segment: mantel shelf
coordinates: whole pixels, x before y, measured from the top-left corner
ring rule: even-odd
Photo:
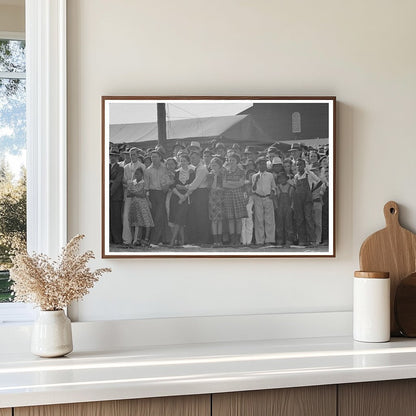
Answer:
[[[182,395],[334,384],[412,378],[416,378],[416,340],[395,337],[390,343],[368,344],[355,342],[349,337],[320,338],[231,342],[179,345],[149,346],[112,350],[76,351],[67,357],[58,359],[39,359],[27,353],[9,353],[0,355],[0,407],[26,406],[33,405]]]

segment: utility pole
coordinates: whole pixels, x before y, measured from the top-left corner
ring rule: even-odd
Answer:
[[[157,110],[158,132],[158,145],[162,146],[166,150],[167,141],[166,124],[166,104],[164,103],[157,103]]]

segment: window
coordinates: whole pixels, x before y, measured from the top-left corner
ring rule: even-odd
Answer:
[[[299,112],[296,112],[292,113],[292,133],[301,133],[301,116]]]
[[[66,208],[67,181],[66,170],[66,111],[66,0],[40,1],[25,1],[27,83],[26,87],[27,127],[26,141],[27,153],[27,246],[29,251],[42,252],[52,257],[56,257],[60,249],[66,242]],[[34,315],[32,305],[12,303],[0,303],[0,323],[13,323],[32,320]],[[0,32],[0,38],[11,39],[13,37],[6,36]]]
[[[26,245],[26,64],[25,41],[15,36],[15,39],[0,39],[0,220],[0,302],[3,303],[12,301],[8,270],[11,265],[10,255],[14,247]]]

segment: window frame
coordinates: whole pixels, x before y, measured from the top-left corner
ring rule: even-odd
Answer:
[[[29,252],[41,252],[55,258],[67,241],[67,81],[66,58],[66,0],[25,0],[26,26],[24,35],[20,32],[0,32],[1,35],[14,40],[23,35],[26,41],[27,119],[27,244]],[[33,320],[35,314],[33,308],[26,304],[12,303],[0,304],[0,324],[19,323]]]
[[[28,217],[28,250],[42,252],[55,258],[67,240],[67,129],[66,22],[66,0],[26,0],[26,5],[27,95],[27,133]]]
[[[25,32],[18,32],[4,31],[0,31],[0,37],[1,39],[12,40],[25,40]]]

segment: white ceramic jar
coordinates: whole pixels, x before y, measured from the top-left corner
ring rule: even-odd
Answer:
[[[355,341],[370,342],[386,342],[390,340],[390,284],[389,273],[385,272],[371,272],[357,271],[354,273],[353,296],[353,337]]]
[[[41,357],[57,357],[65,355],[69,353],[73,350],[71,322],[62,309],[57,311],[39,311],[39,315],[33,326],[31,345],[31,351],[32,353]]]

